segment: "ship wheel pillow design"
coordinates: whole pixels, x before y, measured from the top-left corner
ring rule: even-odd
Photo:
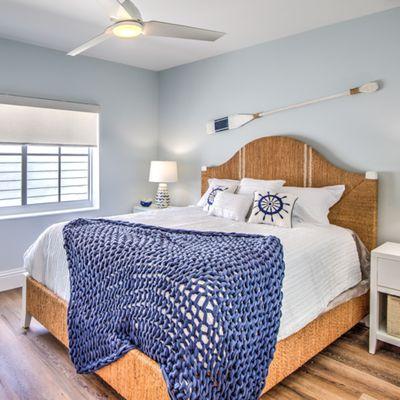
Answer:
[[[288,193],[277,193],[268,191],[263,193],[255,192],[252,211],[248,223],[261,223],[290,228],[292,227],[292,217],[294,205],[298,197]]]

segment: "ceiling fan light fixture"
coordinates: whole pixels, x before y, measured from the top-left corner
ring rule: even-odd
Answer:
[[[143,26],[141,23],[134,21],[122,21],[117,23],[111,28],[112,32],[116,37],[128,39],[136,37],[142,34],[143,32]]]
[[[224,33],[195,27],[180,25],[164,22],[154,20],[143,22],[140,12],[133,2],[133,0],[115,0],[124,9],[126,16],[116,20],[113,16],[111,19],[114,23],[106,28],[102,33],[94,37],[68,53],[69,56],[76,56],[101,43],[113,36],[123,39],[132,39],[141,35],[161,37],[165,37],[204,41],[212,42],[220,38]]]

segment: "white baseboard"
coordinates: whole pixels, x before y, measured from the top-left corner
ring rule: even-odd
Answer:
[[[17,288],[22,287],[23,283],[25,269],[23,268],[15,268],[17,269],[13,269],[5,271],[0,271],[0,292]]]

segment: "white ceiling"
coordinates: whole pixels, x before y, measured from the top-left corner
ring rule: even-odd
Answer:
[[[156,20],[194,26],[226,32],[225,36],[213,43],[164,38],[140,37],[133,40],[124,40],[113,38],[88,51],[84,55],[154,70],[161,70],[264,42],[288,36],[327,25],[400,6],[400,0],[136,0],[136,4],[141,11],[144,20]],[[108,17],[120,11],[116,0],[0,0],[0,36],[68,52],[102,31],[110,22]]]

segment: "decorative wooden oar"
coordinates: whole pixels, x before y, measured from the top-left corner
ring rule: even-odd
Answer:
[[[243,126],[256,119],[260,118],[288,110],[294,109],[313,104],[342,97],[365,93],[371,93],[379,90],[379,85],[377,81],[373,81],[364,84],[358,87],[352,88],[340,93],[303,102],[275,109],[268,111],[251,114],[235,114],[207,122],[207,133],[212,134],[238,128]]]

